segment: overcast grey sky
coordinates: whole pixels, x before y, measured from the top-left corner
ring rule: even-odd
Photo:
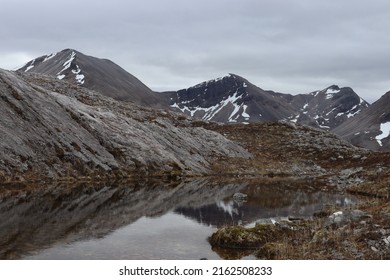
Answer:
[[[154,90],[175,90],[230,73],[241,75],[259,87],[292,94],[306,93],[332,85],[349,86],[369,102],[373,102],[390,89],[390,0],[357,1],[353,0],[193,0],[98,0],[1,0],[0,17],[0,68],[13,69],[36,57],[69,48],[73,48],[85,54],[112,60],[137,77]]]

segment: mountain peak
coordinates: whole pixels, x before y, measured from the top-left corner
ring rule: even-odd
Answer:
[[[340,90],[340,87],[337,85],[332,85],[327,88],[326,89],[336,90]]]
[[[60,80],[62,80],[100,92],[104,95],[118,100],[131,101],[145,105],[158,104],[158,97],[145,85],[135,77],[119,66],[108,59],[102,59],[86,55],[74,49],[68,48],[49,55],[44,55],[30,61],[24,66],[17,70],[19,72],[28,72],[44,74],[55,77]]]

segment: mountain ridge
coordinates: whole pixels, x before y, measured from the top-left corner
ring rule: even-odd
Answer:
[[[353,137],[347,132],[349,130],[362,133],[369,130],[362,128],[358,132],[353,127],[347,128],[348,124],[361,127],[367,121],[351,121],[351,119],[359,120],[358,116],[371,106],[365,100],[355,93],[351,87],[340,87],[336,85],[331,85],[323,89],[295,95],[262,89],[241,76],[231,73],[222,77],[199,83],[191,87],[175,91],[163,92],[154,92],[133,75],[109,60],[87,56],[73,49],[66,49],[57,53],[42,56],[30,61],[16,71],[18,72],[37,73],[51,76],[61,80],[65,80],[79,86],[97,91],[104,95],[120,101],[132,102],[147,107],[167,109],[182,113],[196,119],[226,123],[248,123],[276,121],[285,121],[309,126],[333,132],[357,145],[372,149],[390,148],[386,143],[386,135],[382,135],[380,128],[382,122],[376,123],[377,129],[368,140],[357,140],[363,137]],[[381,142],[383,138],[383,143],[376,140],[377,136]],[[366,114],[366,119],[372,118]],[[386,108],[383,113],[390,111]],[[376,119],[381,117],[374,114]]]
[[[336,127],[347,119],[360,112],[369,105],[350,88],[346,87],[341,88],[335,85],[330,86],[324,89],[306,94],[293,95],[266,90],[256,86],[240,76],[233,74],[229,75],[195,85],[195,86],[169,93],[170,107],[187,115],[209,121],[226,122],[240,122],[277,121],[282,120],[309,125],[315,127],[330,130]]]

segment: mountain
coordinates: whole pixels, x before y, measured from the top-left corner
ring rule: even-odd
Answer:
[[[162,93],[155,93],[135,77],[114,63],[106,59],[101,59],[85,55],[75,50],[67,49],[57,53],[42,56],[31,61],[18,70],[18,72],[31,72],[49,75],[99,92],[106,96],[122,101],[131,101],[140,105],[174,110],[196,118],[211,121],[230,123],[237,122],[246,123],[262,121],[274,121],[285,120],[328,130],[332,130],[354,115],[359,113],[369,105],[350,88],[340,88],[335,85],[308,94],[290,95],[261,89],[242,77],[234,74],[201,83],[190,88],[172,92]]]
[[[227,76],[201,83],[190,88],[168,93],[170,101],[170,107],[193,117],[205,120],[229,123],[236,122],[243,122],[274,121],[285,120],[328,130],[335,128],[348,119],[368,107],[368,103],[358,96],[352,89],[347,87],[341,88],[335,85],[329,87],[323,90],[316,91],[308,94],[293,95],[264,90],[254,85],[247,80],[235,74],[231,74]]]
[[[85,55],[73,49],[66,49],[57,53],[42,56],[32,60],[16,71],[21,72],[37,73],[49,75],[55,77],[60,80],[64,80],[99,92],[106,96],[122,101],[132,101],[138,104],[145,105],[159,105],[160,103],[157,93],[155,93],[135,77],[111,61],[106,59],[101,59],[94,57]]]
[[[193,117],[211,121],[230,123],[235,122],[244,122],[273,121],[287,118],[295,112],[295,108],[287,102],[282,95],[271,91],[266,91],[255,86],[245,79],[235,74],[230,74],[224,77],[202,83],[189,88],[169,93],[170,99],[170,107]]]
[[[348,120],[334,130],[333,132],[355,145],[377,150],[384,149],[390,149],[390,92],[387,93],[360,114],[359,114]]]
[[[350,118],[360,113],[370,105],[360,97],[349,87],[345,87],[341,88],[336,85],[333,85],[327,88],[307,94],[301,94],[292,97],[291,102],[299,108],[299,112],[295,115],[290,117],[288,120],[299,123],[313,126],[328,130],[331,130],[337,127]]]
[[[209,172],[212,160],[216,157],[250,157],[249,153],[237,144],[227,139],[218,133],[198,127],[194,127],[189,119],[177,114],[145,107],[141,107],[129,102],[121,102],[105,97],[99,93],[41,74],[5,71],[0,69],[0,183],[9,180],[34,180],[45,178],[53,178],[89,176],[94,177],[114,176],[163,175],[176,176],[180,174],[205,174]]]

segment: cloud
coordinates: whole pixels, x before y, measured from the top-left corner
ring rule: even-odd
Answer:
[[[285,92],[298,93],[307,92],[338,83],[342,86],[351,86],[371,103],[390,88],[388,56],[390,38],[387,34],[390,27],[390,2],[377,0],[367,2],[348,0],[328,1],[306,0],[244,0],[239,2],[230,0],[197,1],[183,0],[145,0],[77,1],[13,0],[2,3],[0,14],[0,24],[7,27],[0,30],[0,36],[5,39],[0,46],[0,67],[11,68],[18,66],[23,58],[31,58],[66,48],[74,48],[89,55],[108,58],[120,65],[151,87],[157,89],[176,89],[232,72],[243,76],[261,87]]]

